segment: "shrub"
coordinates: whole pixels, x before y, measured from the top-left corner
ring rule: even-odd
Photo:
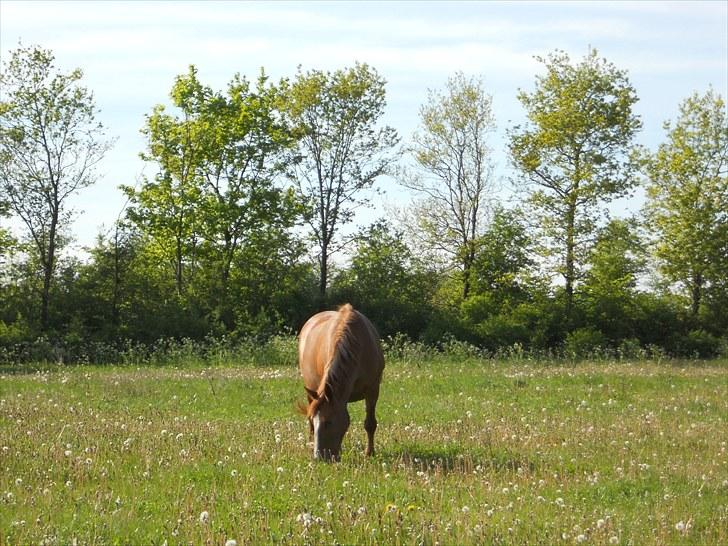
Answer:
[[[717,356],[720,352],[721,346],[721,340],[717,337],[702,329],[689,331],[687,335],[677,337],[674,343],[674,351],[677,356],[700,358],[709,358]]]
[[[567,335],[564,344],[564,352],[566,357],[576,359],[592,356],[606,346],[606,339],[604,335],[601,331],[586,327],[574,330]]]

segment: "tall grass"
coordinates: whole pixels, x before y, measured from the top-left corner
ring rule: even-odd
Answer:
[[[431,544],[728,544],[728,361],[714,361],[707,364],[603,361],[576,365],[569,361],[536,362],[519,353],[507,362],[473,353],[474,348],[456,343],[437,349],[399,339],[386,341],[388,359],[378,410],[377,453],[373,459],[364,458],[363,404],[350,404],[352,425],[345,439],[341,464],[313,463],[306,424],[293,408],[304,392],[295,365],[295,344],[290,337],[230,354],[224,345],[203,358],[183,344],[173,346],[179,360],[152,367],[131,359],[123,366],[54,366],[27,373],[0,373],[0,544],[227,544]]]

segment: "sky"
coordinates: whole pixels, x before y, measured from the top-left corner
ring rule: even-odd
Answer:
[[[505,148],[505,131],[525,118],[516,96],[519,89],[530,91],[543,67],[535,58],[560,48],[578,62],[592,47],[619,68],[627,71],[640,99],[635,109],[645,126],[637,141],[653,149],[664,139],[663,121],[676,118],[679,103],[695,91],[704,92],[710,85],[725,98],[728,94],[728,1],[688,2],[513,2],[301,2],[168,1],[164,2],[24,2],[0,0],[0,62],[20,43],[53,50],[57,66],[66,72],[78,67],[84,70],[83,84],[93,91],[100,119],[117,142],[99,165],[97,183],[74,197],[72,204],[77,213],[72,229],[75,251],[92,244],[100,231],[111,227],[126,203],[118,185],[133,185],[143,176],[153,177],[156,168],[138,158],[145,145],[140,129],[155,104],[169,104],[168,95],[175,77],[196,64],[203,83],[222,90],[236,72],[253,79],[263,67],[273,80],[296,75],[297,68],[334,70],[362,62],[372,65],[387,81],[387,110],[382,122],[395,127],[406,143],[418,126],[418,112],[430,89],[443,89],[448,77],[457,71],[482,78],[492,98],[497,128],[492,141],[497,176],[504,184],[513,177]],[[390,178],[379,182],[384,195],[376,198],[376,207],[358,218],[359,223],[368,223],[391,206],[405,206],[411,197]],[[619,204],[626,212],[639,208],[639,196]]]

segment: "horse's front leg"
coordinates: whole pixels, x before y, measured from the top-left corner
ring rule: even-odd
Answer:
[[[366,456],[372,456],[374,453],[374,436],[377,426],[377,421],[375,415],[375,410],[378,397],[378,389],[373,395],[367,396],[365,399],[366,415],[364,423],[364,427],[367,433],[368,439],[368,444],[365,452]]]

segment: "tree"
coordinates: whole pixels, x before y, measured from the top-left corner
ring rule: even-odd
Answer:
[[[294,183],[310,208],[308,219],[318,250],[319,280],[319,298],[325,300],[329,274],[329,262],[332,255],[341,248],[341,227],[352,221],[356,208],[370,203],[363,191],[371,188],[377,178],[387,173],[394,160],[393,148],[398,142],[396,131],[388,126],[376,127],[385,109],[385,82],[374,69],[365,64],[357,64],[352,68],[338,70],[332,73],[315,70],[304,73],[300,72],[288,89],[285,103],[288,117],[299,137],[299,160],[290,174]]]
[[[73,213],[67,202],[72,195],[95,182],[94,168],[110,147],[111,142],[104,139],[104,127],[95,120],[97,112],[92,93],[79,84],[83,74],[79,68],[67,74],[56,71],[52,52],[35,46],[24,48],[22,46],[12,52],[0,76],[0,83],[4,91],[4,97],[0,103],[0,183],[11,210],[21,219],[28,231],[42,269],[41,312],[41,328],[46,329],[48,325],[49,295],[59,249],[62,245],[61,233],[70,222]]]
[[[636,163],[631,152],[633,138],[641,126],[641,120],[631,109],[638,99],[625,73],[601,57],[592,49],[580,63],[572,65],[569,56],[562,52],[551,53],[546,59],[538,58],[546,67],[546,75],[536,77],[536,89],[530,93],[520,91],[518,98],[526,110],[529,123],[514,127],[510,134],[510,153],[514,167],[520,172],[521,185],[530,190],[529,201],[546,239],[545,252],[559,256],[557,270],[565,280],[566,310],[570,317],[575,284],[579,277],[603,204],[627,194],[636,183]]]
[[[174,107],[181,113],[177,116],[168,114],[163,106],[157,106],[148,118],[144,133],[148,139],[148,150],[142,157],[159,165],[159,171],[153,181],[146,181],[140,189],[125,188],[134,205],[128,215],[153,238],[161,253],[173,267],[178,295],[186,294],[186,285],[193,275],[201,276],[195,287],[198,293],[208,289],[211,293],[199,295],[209,302],[217,302],[213,311],[230,329],[234,326],[228,287],[236,255],[243,245],[254,245],[257,239],[271,240],[270,233],[286,231],[298,221],[302,211],[292,191],[283,191],[275,185],[276,176],[281,172],[283,152],[292,145],[292,137],[278,111],[280,100],[278,88],[269,84],[262,73],[254,90],[246,79],[236,75],[229,84],[225,95],[200,83],[195,66],[191,66],[187,74],[177,77],[171,92]],[[291,241],[279,238],[280,243],[286,245]]]
[[[525,274],[533,264],[531,256],[531,239],[521,218],[521,212],[516,210],[507,210],[498,206],[494,211],[492,220],[484,233],[476,239],[474,246],[475,251],[472,266],[473,292],[480,294],[488,292],[496,295],[497,299],[502,300],[506,298],[522,296],[528,288],[529,281]]]
[[[611,220],[599,233],[595,244],[590,253],[588,261],[591,268],[585,274],[583,293],[590,325],[596,327],[612,341],[635,335],[634,323],[637,315],[637,307],[636,291],[639,275],[644,271],[646,263],[644,246],[636,230],[634,220]]]
[[[679,282],[689,291],[691,314],[695,317],[700,309],[706,287],[711,285],[726,285],[728,277],[728,122],[724,100],[711,89],[702,95],[695,93],[681,104],[679,117],[675,123],[666,122],[667,140],[647,160],[648,192],[647,215],[655,235],[654,253],[660,262],[662,273],[672,282]]]
[[[178,297],[183,295],[187,268],[193,271],[200,227],[197,215],[201,198],[200,175],[204,142],[200,134],[204,128],[195,118],[196,111],[212,92],[197,82],[195,67],[190,67],[189,75],[177,77],[171,93],[173,105],[183,113],[181,118],[168,114],[163,105],[156,105],[151,114],[146,116],[146,123],[141,133],[147,137],[147,151],[139,155],[143,160],[157,163],[159,169],[152,180],[144,179],[139,189],[129,186],[121,186],[131,201],[127,214],[130,220],[152,238],[161,259],[172,266]]]
[[[445,93],[430,90],[428,100],[420,109],[420,129],[414,136],[411,151],[416,167],[415,172],[405,172],[400,183],[425,197],[415,208],[420,238],[428,248],[441,250],[458,262],[463,274],[462,298],[467,298],[471,288],[471,271],[475,257],[475,242],[484,225],[488,192],[492,190],[492,152],[487,143],[489,134],[495,130],[495,124],[491,109],[492,99],[485,91],[482,80],[465,77],[461,72],[448,79]]]
[[[349,301],[369,317],[384,336],[400,332],[416,338],[425,329],[431,311],[429,303],[435,283],[432,282],[432,275],[405,244],[402,233],[394,230],[385,221],[378,221],[360,232],[355,240],[356,246],[350,265],[336,276],[332,285],[333,296],[343,301]]]

